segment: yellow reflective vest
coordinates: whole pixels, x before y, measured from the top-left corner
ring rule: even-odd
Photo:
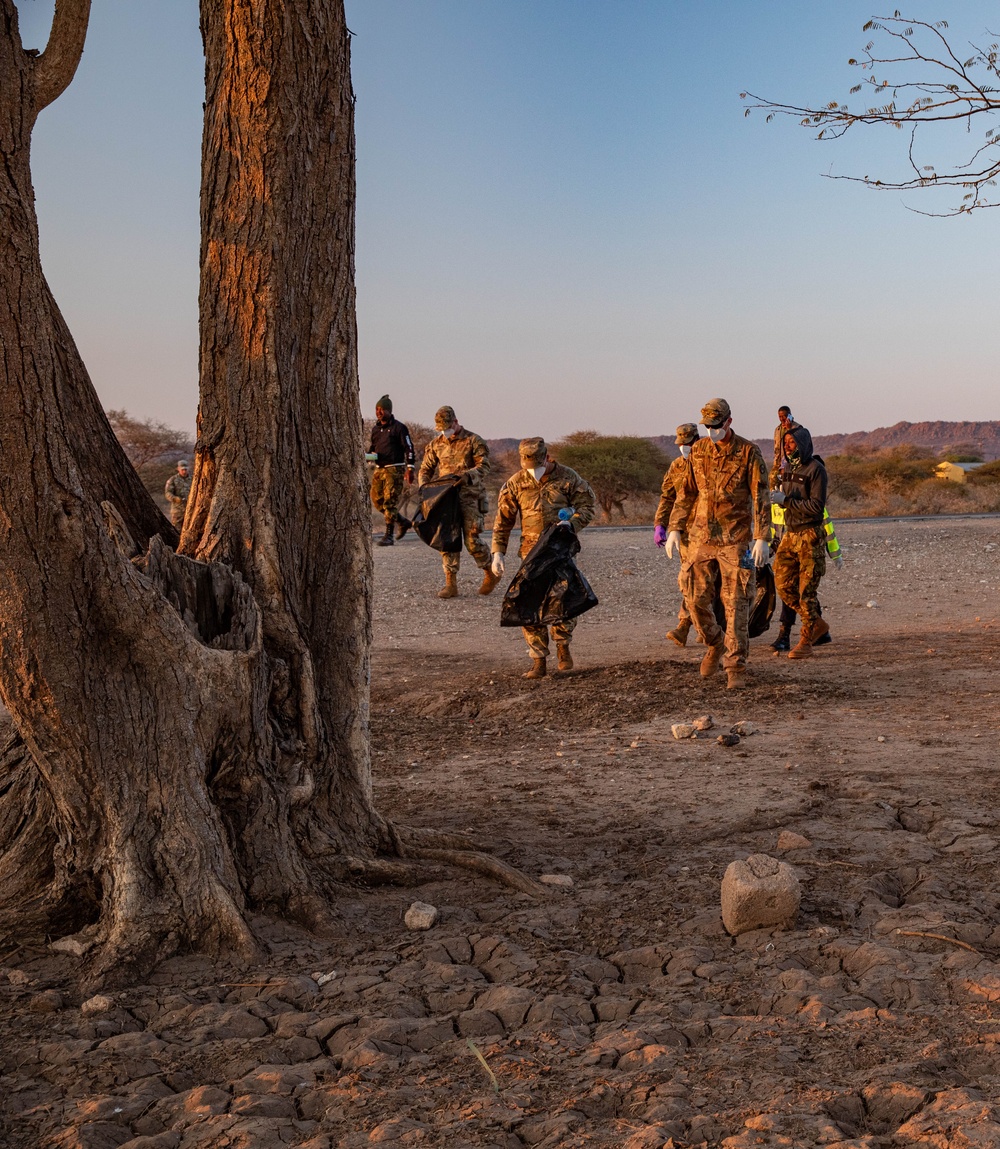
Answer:
[[[824,508],[823,527],[826,537],[826,548],[829,556],[835,560],[840,555],[841,549],[836,535],[833,521],[827,508]],[[780,535],[784,528],[784,507],[772,502],[771,507],[772,539]]]

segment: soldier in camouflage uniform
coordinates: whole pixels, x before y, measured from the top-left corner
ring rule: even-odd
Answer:
[[[710,433],[691,447],[691,482],[680,494],[671,513],[666,547],[669,558],[680,545],[685,528],[688,533],[688,558],[682,566],[682,578],[686,581],[688,601],[700,640],[709,648],[701,663],[701,676],[708,678],[717,670],[724,650],[728,689],[745,687],[745,666],[749,651],[749,612],[755,591],[755,568],[769,562],[770,506],[766,468],[759,447],[734,433],[729,402],[719,398],[710,400],[702,409],[701,420]],[[726,630],[724,635],[713,611],[717,577],[721,577],[721,598],[726,614]]]
[[[170,515],[171,523],[180,531],[183,524],[187,502],[192,483],[192,479],[188,470],[188,464],[186,460],[178,460],[177,465],[177,472],[167,480],[164,490],[165,497],[170,505]]]
[[[783,446],[788,465],[783,474],[779,489],[771,492],[771,498],[784,508],[784,532],[774,559],[775,589],[782,601],[802,618],[799,642],[789,653],[789,659],[808,658],[816,641],[829,632],[829,626],[821,616],[817,588],[826,569],[826,538],[824,518],[828,484],[827,472],[821,459],[813,454],[811,435],[805,427],[797,426],[785,435]]]
[[[483,580],[477,593],[489,595],[500,580],[491,571],[489,550],[479,537],[483,530],[488,503],[484,479],[490,468],[489,448],[484,439],[460,425],[451,406],[443,406],[435,414],[435,426],[439,433],[426,447],[418,476],[419,485],[447,475],[464,476],[459,492],[465,546],[483,573]],[[446,553],[441,554],[446,584],[438,593],[439,598],[450,598],[458,595],[457,576],[460,564],[460,552]]]
[[[560,511],[567,507],[572,513],[567,521],[576,532],[591,522],[595,513],[595,495],[589,484],[573,470],[549,458],[543,438],[533,437],[522,440],[519,445],[521,469],[508,479],[499,493],[492,538],[493,572],[499,580],[504,571],[504,557],[513,527],[519,516],[521,525],[520,557],[524,560],[546,528],[560,520]],[[576,624],[576,618],[552,624],[551,628],[541,625],[521,628],[534,664],[524,675],[528,679],[544,678],[549,650],[549,629],[556,644],[559,671],[569,671],[573,666],[569,643]]]
[[[661,495],[654,519],[654,539],[657,547],[663,547],[666,542],[669,519],[679,493],[691,480],[691,466],[689,461],[691,446],[700,438],[697,425],[686,423],[677,427],[675,443],[680,449],[680,456],[672,462],[664,477],[661,488]],[[683,534],[680,545],[681,567],[677,581],[682,595],[682,602],[678,614],[678,624],[676,628],[667,632],[666,637],[681,647],[685,646],[692,623],[690,608],[684,596],[688,583],[683,574],[688,548],[687,539]]]

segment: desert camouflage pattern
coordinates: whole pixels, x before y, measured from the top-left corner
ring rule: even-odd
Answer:
[[[376,509],[382,513],[387,526],[393,524],[398,514],[398,506],[404,486],[404,468],[398,467],[375,467],[372,476],[370,490],[370,497]]]
[[[420,486],[435,478],[466,473],[466,485],[478,492],[485,491],[485,477],[491,468],[489,446],[480,436],[460,426],[451,439],[439,434],[432,439],[425,449],[418,476]]]
[[[187,500],[191,489],[192,477],[190,473],[186,477],[176,473],[169,478],[165,484],[164,493],[170,505],[170,521],[180,531],[184,519]]]
[[[802,530],[785,530],[773,561],[773,569],[776,592],[784,604],[801,616],[804,632],[807,636],[820,616],[820,606],[818,598],[818,586],[826,570],[827,541],[823,528],[807,528]]]
[[[520,515],[522,536],[518,555],[524,559],[545,529],[558,521],[559,510],[572,506],[575,513],[570,521],[575,529],[580,530],[591,522],[595,513],[595,495],[589,484],[571,468],[556,463],[552,471],[538,482],[529,470],[520,470],[508,479],[499,493],[493,531],[493,552],[506,553],[511,531]]]
[[[768,539],[771,528],[770,497],[764,460],[757,445],[733,433],[728,443],[715,444],[708,437],[693,443],[690,457],[691,479],[678,496],[670,516],[668,530],[686,533],[693,548],[708,544],[718,547],[739,547],[744,550],[752,539]]]
[[[466,550],[471,554],[478,567],[484,570],[489,567],[491,558],[490,551],[480,537],[484,528],[487,505],[487,496],[485,491],[471,486],[462,486],[459,492],[459,500],[463,522],[463,538]],[[447,572],[458,572],[460,565],[461,552],[446,553],[442,554],[442,567]]]
[[[667,528],[673,509],[678,497],[683,489],[691,480],[691,465],[689,460],[679,456],[671,462],[670,466],[664,476],[661,487],[661,494],[654,520],[654,525]],[[682,539],[686,539],[686,535],[682,532]]]
[[[521,628],[530,653],[532,658],[547,659],[549,652],[549,630],[555,643],[569,643],[578,619],[573,619],[561,621],[550,626],[541,625]]]
[[[746,553],[746,546],[716,546],[709,544],[689,544],[687,559],[682,561],[680,584],[684,599],[691,613],[694,626],[702,642],[711,647],[724,640],[725,651],[723,665],[726,670],[745,668],[749,652],[749,615],[756,589],[755,569],[740,564]],[[721,578],[720,597],[726,613],[726,629],[724,634],[716,618],[714,607],[717,571]]]

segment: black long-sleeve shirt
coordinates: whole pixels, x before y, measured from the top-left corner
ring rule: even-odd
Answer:
[[[404,465],[410,468],[415,468],[415,453],[411,437],[407,427],[390,415],[386,422],[376,421],[372,429],[369,452],[377,455],[377,466]]]

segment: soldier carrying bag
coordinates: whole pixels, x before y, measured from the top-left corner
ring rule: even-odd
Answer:
[[[566,523],[556,523],[546,529],[537,541],[508,587],[501,608],[501,626],[525,626],[548,625],[573,618],[598,605],[598,598],[572,558],[582,549],[575,531]]]

